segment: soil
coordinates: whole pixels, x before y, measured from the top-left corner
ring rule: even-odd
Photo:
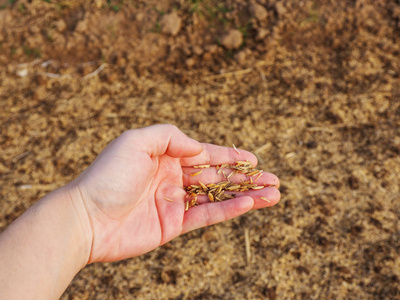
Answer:
[[[0,231],[36,201],[50,191],[69,182],[84,170],[107,144],[125,130],[160,123],[173,123],[190,136],[201,141],[251,150],[258,156],[260,168],[277,174],[281,180],[282,201],[274,207],[250,212],[234,220],[189,233],[145,255],[120,262],[91,265],[79,272],[61,299],[400,299],[400,190],[400,4],[398,0],[338,0],[305,1],[261,0],[255,2],[236,0],[115,1],[83,0],[48,1],[2,0],[0,4],[0,185]],[[249,238],[251,259],[246,258],[245,231]]]

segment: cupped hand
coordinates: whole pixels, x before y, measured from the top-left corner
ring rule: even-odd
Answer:
[[[224,221],[240,215],[250,210],[274,205],[280,200],[280,194],[276,187],[272,187],[244,192],[230,200],[211,203],[203,200],[201,205],[185,210],[186,193],[182,187],[201,181],[206,184],[225,180],[222,176],[217,174],[215,166],[225,163],[233,163],[239,160],[249,160],[254,166],[258,163],[255,155],[240,149],[240,154],[233,149],[209,144],[202,144],[188,137],[173,125],[156,125],[145,128],[127,131],[108,145],[88,169],[71,184],[74,189],[78,190],[86,209],[85,214],[89,220],[93,237],[89,262],[114,261],[132,257],[148,252],[182,234],[191,230]],[[264,173],[258,180],[261,184],[279,186],[279,180],[274,174]],[[212,165],[197,176],[189,176],[197,171],[193,166],[204,164]],[[231,177],[231,181],[240,180],[240,175]]]

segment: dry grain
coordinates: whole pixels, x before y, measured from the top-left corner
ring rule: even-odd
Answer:
[[[261,176],[263,171],[261,170],[254,169],[252,165],[249,161],[237,161],[233,164],[222,164],[216,167],[218,175],[224,174],[226,180],[221,182],[205,184],[199,180],[199,185],[190,185],[184,188],[187,193],[187,197],[195,199],[188,200],[187,209],[194,206],[198,205],[197,198],[198,195],[206,195],[210,202],[217,202],[232,199],[236,197],[236,194],[230,194],[233,192],[243,192],[251,190],[259,190],[265,188],[267,185],[259,185],[253,182],[252,176],[258,175],[257,179]],[[235,183],[230,181],[229,178],[239,173],[249,176],[247,182],[240,178],[240,183]],[[232,169],[228,176],[221,170],[224,169]],[[190,175],[195,176],[201,173],[201,171]]]
[[[234,144],[232,144],[235,151],[240,155],[240,152],[239,151]]]
[[[202,173],[204,171],[201,170],[195,173],[191,173],[190,176],[194,176],[193,177],[198,175]]]
[[[260,199],[265,201],[269,203],[271,202],[268,198],[264,197],[260,197]]]
[[[175,202],[173,200],[166,197],[162,197],[167,201],[170,202]]]

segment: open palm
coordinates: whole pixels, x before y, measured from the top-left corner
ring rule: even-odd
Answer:
[[[273,205],[279,201],[280,195],[278,190],[274,187],[245,192],[242,196],[225,202],[209,203],[206,199],[199,198],[200,205],[185,211],[186,192],[181,187],[200,182],[208,183],[221,181],[225,179],[215,171],[215,166],[224,163],[233,163],[238,160],[248,160],[256,165],[257,161],[254,155],[246,151],[240,150],[240,154],[233,149],[207,144],[201,144],[189,138],[173,125],[156,125],[150,127],[128,131],[108,145],[91,166],[74,182],[74,186],[79,190],[85,205],[93,233],[92,249],[89,262],[102,261],[113,261],[136,256],[152,250],[185,232],[233,218],[250,210]],[[264,172],[259,182],[279,186],[279,180],[275,175]],[[193,166],[207,164],[212,166],[197,176],[189,176],[197,171]],[[230,180],[239,180],[244,177],[236,176]],[[267,197],[269,202],[263,201],[260,197]]]

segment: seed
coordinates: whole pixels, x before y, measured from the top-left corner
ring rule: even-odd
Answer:
[[[249,161],[237,161],[233,164],[223,164],[215,166],[218,175],[222,174],[226,178],[225,181],[214,183],[205,184],[199,181],[197,185],[190,185],[183,188],[187,193],[186,197],[190,199],[185,204],[185,212],[191,207],[199,205],[197,198],[198,195],[207,195],[210,202],[222,201],[232,199],[236,197],[236,194],[229,194],[225,192],[244,192],[252,189],[257,190],[262,190],[264,187],[273,186],[266,183],[262,185],[258,185],[254,182],[261,177],[263,171],[255,169]],[[240,183],[234,183],[229,180],[229,178],[239,173],[244,174],[248,176],[247,180],[240,179]],[[193,167],[202,169],[210,167],[210,165],[201,165]],[[190,174],[190,176],[195,176],[201,174],[203,170],[199,170],[198,172]],[[231,169],[228,176],[222,169]],[[265,201],[270,202],[266,197],[260,197]],[[257,176],[256,179],[253,180],[253,176]],[[169,202],[171,199],[166,198]]]
[[[235,164],[240,166],[241,165],[246,165],[250,164],[251,165],[249,161],[236,161]]]
[[[175,202],[173,200],[166,197],[163,197],[164,199],[170,202]]]
[[[235,198],[235,194],[232,195],[228,194],[222,194],[221,200],[227,200]]]
[[[226,190],[231,191],[239,189],[241,186],[242,185],[233,185],[231,186],[226,188]]]
[[[199,205],[197,201],[197,197],[196,197],[190,201],[189,208],[195,206]]]
[[[214,202],[214,198],[212,194],[211,193],[210,191],[208,194],[209,201],[210,200],[212,202]]]
[[[228,179],[232,176],[236,174],[236,171],[232,171],[226,178]]]
[[[255,182],[256,181],[263,175],[262,172],[256,177],[257,178],[253,181]]]
[[[244,184],[247,188],[251,188],[259,186],[256,184],[252,184],[249,182],[244,182]]]
[[[248,176],[254,176],[260,173],[260,170],[256,170],[252,171],[248,173],[245,174]]]
[[[265,187],[263,186],[254,186],[256,187],[252,187],[252,189],[257,190],[262,189]]]
[[[240,155],[240,152],[239,151],[234,144],[232,144],[235,151]]]
[[[264,183],[264,186],[267,187],[278,187],[276,185]]]
[[[208,190],[208,194],[213,194],[211,195],[215,194],[216,189],[214,188],[215,189],[210,189]]]
[[[198,166],[193,166],[193,168],[208,168],[211,166],[209,165],[196,165]]]
[[[208,189],[206,185],[199,181],[200,186],[202,187],[204,191],[207,191]]]
[[[201,170],[195,173],[190,174],[190,176],[196,176],[202,173],[204,171]]]
[[[260,197],[260,199],[265,201],[269,203],[271,202],[268,198],[264,197]]]

